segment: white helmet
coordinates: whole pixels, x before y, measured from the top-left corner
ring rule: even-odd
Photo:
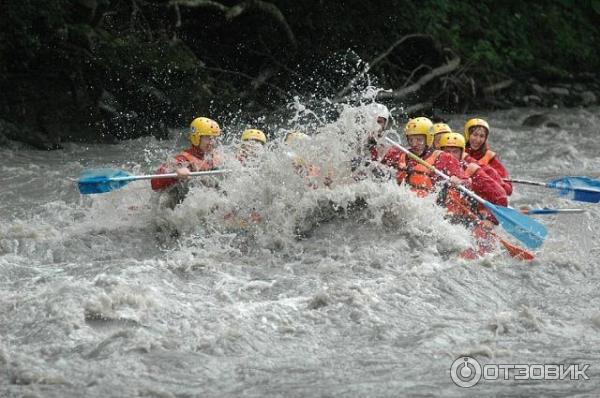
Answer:
[[[384,129],[387,129],[388,126],[390,121],[390,112],[388,108],[384,105],[379,103],[373,103],[368,105],[368,111],[369,113],[374,115],[375,118],[383,117],[386,121],[385,124]]]

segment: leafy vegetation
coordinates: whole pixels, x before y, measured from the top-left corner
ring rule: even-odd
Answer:
[[[507,78],[519,79],[560,80],[587,73],[595,74],[600,66],[600,53],[595,49],[600,41],[600,0],[509,1],[477,0],[376,1],[207,0],[7,0],[0,5],[0,90],[0,118],[54,140],[106,140],[149,134],[163,135],[165,126],[179,124],[193,114],[240,106],[258,112],[289,99],[291,95],[318,92],[333,97],[369,62],[387,52],[368,73],[382,86],[396,88],[412,83],[456,54],[462,59],[456,81],[444,90],[458,90],[468,79],[486,85]],[[419,34],[393,47],[394,43],[409,34]],[[448,95],[436,97],[435,101],[448,101]]]

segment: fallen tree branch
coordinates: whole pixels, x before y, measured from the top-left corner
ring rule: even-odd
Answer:
[[[380,92],[377,97],[379,99],[400,99],[405,97],[420,90],[421,88],[432,80],[438,77],[449,73],[455,70],[460,64],[460,57],[457,56],[443,65],[433,69],[427,74],[423,76],[415,83],[399,90],[394,90],[390,92]]]
[[[412,34],[406,35],[401,38],[394,43],[383,52],[368,63],[366,65],[362,72],[357,75],[341,90],[337,93],[334,102],[340,102],[346,94],[352,87],[357,81],[363,77],[380,62],[388,56],[397,47],[406,41],[410,39],[417,38],[431,38],[430,35],[415,33],[417,34]]]
[[[171,6],[173,6],[176,18],[175,25],[176,28],[180,28],[182,25],[181,14],[180,9],[178,4],[174,4]]]
[[[205,70],[217,72],[219,73],[230,74],[242,77],[251,81],[252,86],[254,87],[255,82],[259,79],[242,72],[224,69],[216,67],[200,66]],[[263,84],[274,89],[278,96],[286,101],[289,100],[289,96],[288,92],[273,84],[263,80],[262,84]]]
[[[427,68],[427,69],[431,70],[431,67],[427,66],[429,65],[421,64],[413,70],[405,81],[404,85],[401,87],[403,88],[407,86],[411,83],[414,76],[417,72],[423,68]]]
[[[176,5],[190,7],[201,7],[212,8],[216,10],[226,13],[229,7],[228,7],[218,2],[210,0],[173,0],[168,4],[172,5]]]
[[[233,6],[227,6],[212,0],[171,0],[169,4],[190,7],[201,7],[210,8],[222,12],[228,22],[229,22],[250,10],[255,9],[271,16],[280,26],[284,31],[289,42],[296,48],[297,42],[294,34],[284,15],[275,4],[261,0],[247,0],[239,3]]]
[[[486,87],[482,90],[484,94],[492,94],[496,92],[500,91],[509,87],[514,83],[514,79],[507,79],[505,80],[504,80]]]
[[[424,109],[429,109],[433,106],[431,102],[426,102],[422,103],[418,103],[410,106],[404,109],[404,113],[409,115],[413,113],[415,113]]]

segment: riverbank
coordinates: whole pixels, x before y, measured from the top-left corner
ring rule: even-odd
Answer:
[[[388,89],[377,98],[392,108],[403,108],[406,116],[503,109],[515,106],[573,107],[597,105],[600,94],[600,58],[595,48],[600,39],[600,29],[595,21],[600,13],[600,3],[594,1],[576,8],[561,0],[541,5],[525,3],[501,8],[492,0],[430,3],[391,2],[294,2],[286,0],[241,1],[234,5],[217,1],[123,2],[88,0],[49,0],[45,2],[11,0],[0,5],[0,108],[0,145],[14,139],[44,150],[60,148],[63,142],[110,143],[142,136],[167,137],[169,128],[185,126],[193,115],[207,114],[226,123],[236,114],[249,121],[274,112],[295,101],[307,103],[317,98],[336,103],[357,103],[370,86]]]
[[[123,109],[118,99],[108,91],[103,91],[95,105],[92,101],[80,103],[73,102],[72,106],[60,107],[47,103],[41,108],[35,104],[20,104],[25,109],[30,108],[29,112],[38,112],[33,119],[34,123],[16,122],[0,118],[0,145],[8,145],[10,141],[21,142],[43,150],[59,149],[63,142],[114,143],[120,140],[149,135],[162,139],[168,137],[168,129],[184,127],[194,111],[183,105],[189,95],[168,94],[156,88],[145,86],[140,88],[147,95],[143,103],[132,109]],[[526,107],[547,108],[575,108],[588,107],[600,104],[600,80],[597,75],[590,74],[562,81],[547,82],[531,79],[523,82],[510,79],[482,88],[476,96],[463,97],[460,105],[438,101],[432,89],[425,88],[420,94],[423,102],[384,101],[388,106],[403,109],[405,113],[396,117],[413,117],[421,114],[430,115],[458,112],[467,114],[475,111],[480,114],[494,110]],[[269,109],[247,109],[255,115],[267,113]],[[458,91],[447,93],[448,98],[457,97],[465,93]],[[195,109],[209,109],[206,105]],[[82,113],[82,109],[89,110]]]

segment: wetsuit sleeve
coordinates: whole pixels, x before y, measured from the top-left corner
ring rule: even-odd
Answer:
[[[393,147],[388,150],[384,156],[381,161],[381,163],[387,166],[394,167],[396,168],[402,152],[396,148]]]
[[[369,148],[370,153],[372,162],[373,161],[378,161],[379,159],[379,152],[376,146],[377,145],[371,145]]]
[[[461,179],[461,180],[468,181],[468,177],[465,173],[459,161],[449,154],[444,152],[442,152],[439,156],[434,166],[439,170],[445,174],[450,177],[455,176]]]
[[[488,165],[495,170],[499,174],[501,178],[501,185],[504,189],[507,195],[510,196],[513,190],[512,183],[503,181],[506,177],[508,180],[509,176],[507,171],[500,161],[498,159],[496,155]]]
[[[179,181],[175,178],[167,178],[165,179],[151,179],[151,187],[153,191],[161,191],[166,189],[174,185]],[[164,163],[156,170],[155,174],[165,174],[173,172],[173,164]],[[177,156],[174,163],[177,167],[181,167],[186,163],[186,159],[182,157]]]
[[[479,168],[472,177],[472,185],[471,187],[474,192],[491,203],[502,206],[507,206],[508,202],[506,193],[503,187],[499,183],[489,176],[483,168]]]

